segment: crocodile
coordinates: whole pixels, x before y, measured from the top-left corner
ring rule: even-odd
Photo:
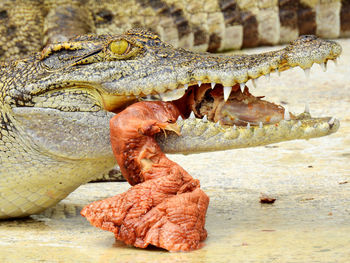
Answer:
[[[268,76],[272,72],[281,72],[297,66],[307,70],[315,63],[325,66],[328,60],[336,60],[341,53],[341,46],[334,41],[321,39],[314,36],[302,36],[282,49],[254,55],[217,55],[189,51],[182,48],[176,48],[160,40],[158,35],[142,29],[132,29],[120,35],[84,35],[65,42],[49,44],[42,50],[25,59],[9,61],[0,65],[0,218],[21,217],[38,213],[60,201],[82,184],[86,183],[97,174],[108,171],[115,163],[109,140],[109,120],[117,113],[138,101],[147,100],[173,101],[182,114],[177,121],[182,136],[171,134],[157,136],[157,140],[165,152],[188,153],[248,147],[295,139],[306,139],[331,134],[339,128],[339,121],[333,117],[313,118],[307,110],[299,115],[293,114],[281,106],[253,96],[246,85],[248,80],[253,82],[262,76]]]
[[[300,35],[314,34],[324,38],[350,37],[350,1],[330,0],[326,1],[314,0],[270,0],[266,1],[254,0],[207,0],[203,1],[189,0],[184,1],[162,0],[89,0],[85,1],[79,0],[0,0],[0,59],[21,58],[39,50],[49,43],[60,41],[65,41],[74,36],[88,33],[107,34],[120,34],[131,28],[140,27],[148,29],[158,34],[162,40],[176,47],[181,47],[195,51],[208,51],[212,52],[261,45],[274,45],[280,43],[287,43],[295,39]]]
[[[194,51],[207,51],[214,52],[263,45],[274,45],[280,43],[287,43],[295,39],[302,34],[314,34],[324,38],[350,37],[350,1],[281,0],[277,1],[215,0],[196,1],[192,0],[181,1],[163,0],[132,0],[128,1],[114,0],[90,0],[86,1],[76,0],[27,0],[0,0],[0,61],[11,59],[20,59],[40,50],[49,43],[65,41],[74,36],[90,33],[103,34],[120,34],[130,28],[137,27],[143,27],[157,33],[163,41],[170,43],[175,47],[181,47]],[[96,180],[115,180],[120,181],[121,177],[119,169],[114,168],[108,173],[96,176]]]

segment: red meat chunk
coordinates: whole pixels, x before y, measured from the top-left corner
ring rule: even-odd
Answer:
[[[187,251],[200,248],[207,235],[205,228],[205,217],[210,198],[200,189],[199,181],[192,178],[182,167],[168,159],[157,144],[154,135],[163,130],[169,130],[177,132],[176,120],[179,115],[177,108],[170,102],[139,102],[129,107],[111,119],[111,142],[115,156],[123,174],[133,187],[126,192],[104,200],[94,202],[86,206],[81,213],[94,226],[113,232],[117,240],[121,240],[127,244],[142,248],[146,248],[149,244],[172,251]]]

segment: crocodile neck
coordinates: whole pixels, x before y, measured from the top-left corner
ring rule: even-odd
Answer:
[[[0,104],[0,208],[0,218],[4,217],[3,212],[12,217],[24,216],[29,214],[33,214],[53,205],[65,197],[83,183],[85,183],[98,174],[102,172],[108,172],[115,163],[114,157],[110,154],[107,157],[78,159],[70,158],[51,153],[48,149],[43,149],[40,141],[35,140],[31,130],[24,127],[25,118],[19,120],[14,116],[13,109],[7,104],[12,100],[17,100],[9,95],[17,92],[16,87],[20,85],[18,82],[24,83],[34,81],[35,78],[33,73],[38,71],[34,64],[32,58],[27,61],[16,63],[0,69],[0,74],[5,81],[1,81],[0,86],[1,95]],[[44,130],[49,124],[44,122],[41,124]],[[60,121],[57,114],[55,121]],[[18,105],[23,102],[18,101]]]

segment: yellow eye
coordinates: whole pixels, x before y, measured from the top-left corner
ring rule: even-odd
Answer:
[[[110,44],[110,50],[114,53],[120,55],[122,55],[128,53],[130,49],[130,45],[126,40],[122,39],[122,40],[115,41]]]

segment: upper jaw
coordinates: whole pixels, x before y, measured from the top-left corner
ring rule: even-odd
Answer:
[[[174,49],[174,59],[169,56],[165,57],[160,65],[158,59],[150,59],[149,66],[145,69],[136,71],[135,76],[131,74],[124,78],[108,83],[103,84],[108,94],[117,94],[139,99],[149,96],[158,96],[163,100],[173,100],[182,96],[189,86],[197,85],[200,86],[204,83],[208,83],[214,87],[217,84],[221,84],[226,95],[225,99],[229,98],[230,91],[234,85],[239,84],[242,90],[250,79],[255,85],[255,80],[262,76],[269,77],[271,73],[275,72],[279,73],[290,68],[299,66],[308,74],[309,70],[314,63],[320,64],[325,70],[328,60],[336,60],[341,53],[341,46],[335,42],[327,40],[323,40],[313,36],[302,36],[284,48],[280,50],[253,55],[217,56]],[[150,58],[150,53],[146,58]],[[138,78],[137,74],[141,74]]]

